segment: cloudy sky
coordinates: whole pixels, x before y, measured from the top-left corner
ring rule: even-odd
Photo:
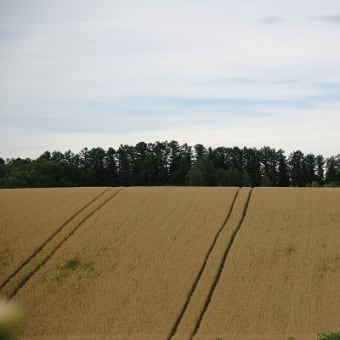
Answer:
[[[340,153],[340,0],[208,0],[107,0],[48,0],[0,0],[0,157],[37,157],[46,150],[71,150],[75,152],[86,146],[117,147],[121,144],[134,144],[140,141],[150,142],[174,139],[191,145],[202,143],[208,146],[268,146],[285,149],[287,153],[297,149],[329,156]]]

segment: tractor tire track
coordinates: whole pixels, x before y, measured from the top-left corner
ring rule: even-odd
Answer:
[[[19,267],[9,275],[0,285],[0,290],[7,285],[10,280],[15,276],[17,275],[19,271],[31,261],[39,252],[43,250],[43,249],[57,234],[61,232],[63,228],[87,208],[93,203],[106,193],[109,189],[106,189],[90,201],[77,211],[70,217],[45,240],[42,244],[38,246],[34,252],[22,262]]]
[[[253,189],[251,188],[248,194],[247,200],[244,206],[242,216],[239,222],[235,228],[232,234],[229,242],[226,248],[216,276],[211,287],[211,289],[206,299],[204,306],[202,310],[195,326],[194,330],[189,338],[192,339],[196,335],[201,323],[204,316],[208,308],[217,285],[226,262],[228,255],[236,237],[238,232],[240,229],[246,216],[247,211],[251,197]]]
[[[220,235],[228,221],[233,210],[234,205],[237,199],[240,190],[239,187],[235,194],[227,215],[217,233],[216,234],[212,243],[210,246],[203,263],[195,279],[189,292],[186,300],[174,324],[171,329],[169,334],[166,340],[170,340],[174,336],[181,321],[184,315],[193,295],[203,273],[205,269],[209,258]]]
[[[54,254],[84,223],[104,206],[122,191],[122,188],[113,192],[109,189],[106,190],[88,205],[82,209],[64,224],[62,228],[59,228],[59,232],[54,234],[54,237],[50,237],[48,242],[45,243],[43,247],[32,256],[30,261],[27,262],[7,284],[2,288],[1,293],[9,298],[13,298],[26,283]],[[91,208],[89,212],[86,212],[86,208]]]

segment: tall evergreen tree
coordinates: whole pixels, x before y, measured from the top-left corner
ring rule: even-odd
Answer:
[[[133,167],[133,158],[134,148],[128,145],[120,145],[116,153],[117,162],[117,166],[119,178],[119,185],[125,186],[129,186],[133,185],[132,181]]]
[[[69,150],[63,153],[59,151],[45,152],[35,160],[18,158],[5,160],[0,158],[0,187],[38,187],[123,185],[121,186],[140,185],[217,185],[256,186],[260,185],[283,186],[294,185],[292,186],[321,185],[340,186],[340,155],[328,158],[326,162],[322,155],[315,156],[311,154],[304,156],[300,150],[291,153],[288,161],[282,149],[277,151],[269,147],[264,147],[259,150],[255,148],[223,147],[205,149],[203,144],[198,144],[193,148],[187,144],[179,145],[178,141],[165,142],[148,143],[140,142],[134,146],[126,145],[121,145],[117,151],[110,147],[107,151],[99,147],[90,149],[86,148],[75,154]]]
[[[317,155],[316,158],[316,180],[318,183],[318,185],[323,185],[324,183],[324,169],[325,161],[323,156],[321,155]]]
[[[290,185],[289,170],[286,156],[285,155],[283,150],[281,149],[279,149],[277,153],[278,157],[278,183],[277,183],[279,187],[286,187]]]
[[[316,158],[314,154],[307,154],[304,158],[305,166],[305,170],[306,180],[307,184],[311,185],[317,178],[316,173]]]
[[[259,156],[258,151],[254,148],[248,148],[244,147],[243,151],[244,163],[244,170],[246,173],[248,177],[248,185],[253,186],[259,186],[261,182],[261,168]],[[242,184],[246,185],[245,183]]]
[[[197,160],[206,154],[207,152],[206,148],[201,144],[196,144],[194,147],[194,152],[195,150],[194,154],[195,160]]]
[[[327,158],[326,163],[326,182],[327,184],[334,183],[336,182],[338,178],[337,173],[337,162],[335,156],[330,156],[332,157]]]
[[[306,186],[307,182],[306,175],[306,166],[304,158],[304,154],[300,151],[299,150],[291,153],[289,159],[290,172],[291,182],[292,186],[297,186],[302,187]]]
[[[107,185],[111,186],[115,186],[118,185],[118,177],[116,159],[116,151],[111,147],[107,150],[105,158],[105,167],[107,170],[107,177],[106,182],[107,180]]]
[[[262,184],[266,186],[276,186],[278,181],[278,155],[274,149],[267,146],[260,148],[259,155],[260,153],[261,170],[263,179],[262,180]]]
[[[230,150],[231,152],[231,168],[236,169],[241,172],[243,172],[244,167],[243,160],[244,162],[243,154],[242,150],[238,147],[234,147]]]

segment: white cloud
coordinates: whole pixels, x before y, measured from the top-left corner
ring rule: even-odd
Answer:
[[[99,146],[106,148],[112,146],[116,148],[121,144],[135,144],[140,141],[152,142],[176,139],[181,143],[186,142],[192,146],[203,141],[205,145],[215,147],[219,146],[260,147],[267,145],[278,149],[283,148],[287,154],[295,150],[299,149],[306,153],[322,154],[326,156],[338,154],[340,117],[339,112],[340,107],[327,107],[322,107],[322,118],[319,110],[304,111],[292,110],[288,112],[284,110],[278,110],[275,114],[258,117],[241,116],[230,114],[214,115],[212,120],[201,116],[199,120],[194,117],[176,120],[171,117],[149,117],[137,119],[133,117],[124,117],[124,124],[131,125],[131,130],[111,132],[78,132],[42,132],[38,134],[34,131],[28,131],[19,127],[10,129],[4,132],[3,138],[7,140],[7,146],[1,157],[37,157],[47,150],[57,150],[64,151],[70,149],[76,153],[84,147],[94,147]],[[158,120],[159,128],[152,128],[154,119]]]
[[[244,144],[249,146],[267,144],[288,149],[303,148],[316,152],[333,153],[340,140],[340,136],[333,129],[339,122],[340,94],[340,47],[338,40],[340,26],[333,23],[338,16],[336,0],[291,1],[245,0],[231,3],[220,0],[206,1],[180,1],[162,2],[149,0],[101,1],[29,1],[22,0],[15,2],[3,0],[0,29],[0,156],[34,155],[47,149],[78,149],[86,144],[87,138],[97,145],[127,143],[132,143],[143,139],[152,140],[178,139],[184,142],[212,145]],[[8,136],[18,141],[8,143]],[[331,118],[331,127],[325,123]]]

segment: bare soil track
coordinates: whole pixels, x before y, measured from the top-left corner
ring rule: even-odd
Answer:
[[[210,339],[237,340],[285,340],[292,335],[297,340],[315,340],[318,332],[340,329],[340,189],[284,188],[251,188],[139,187],[133,188],[0,190],[0,293],[14,298],[26,308],[27,318],[20,339],[63,339],[168,340]]]
[[[286,339],[290,336],[300,339],[315,339],[318,332],[339,329],[340,321],[340,190],[325,189],[273,188],[255,188],[253,193],[244,222],[230,251],[217,287],[199,328],[195,339],[207,339],[213,335],[226,339]]]
[[[166,339],[184,305],[215,237],[224,222],[238,188],[125,188],[97,212],[83,223],[80,229],[73,233],[53,255],[17,293],[15,299],[27,306],[32,306],[22,337],[43,337],[92,335],[102,337],[108,336],[117,338],[142,339],[148,337],[156,339]]]
[[[0,190],[0,231],[1,235],[0,242],[0,290],[4,287],[10,279],[14,277],[20,269],[26,265],[34,256],[38,252],[59,232],[63,229],[63,227],[105,192],[105,188],[66,188],[64,189],[6,189]]]
[[[1,293],[11,298],[16,295],[19,290],[49,259],[63,244],[84,222],[101,208],[118,193],[119,193],[120,189],[106,189],[98,196],[87,204],[69,219],[61,226],[40,246],[34,252],[4,283],[1,287]]]
[[[235,197],[232,207],[222,227],[216,237],[208,255],[197,282],[195,289],[192,293],[188,302],[175,328],[171,334],[171,339],[191,339],[197,330],[208,305],[217,283],[221,274],[224,262],[236,234],[241,225],[250,197],[251,189],[247,188],[242,188]]]

